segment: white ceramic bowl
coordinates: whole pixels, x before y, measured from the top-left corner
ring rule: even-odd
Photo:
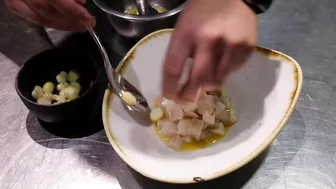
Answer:
[[[210,180],[224,175],[241,167],[250,161],[263,151],[276,137],[284,127],[294,109],[301,91],[303,76],[300,66],[294,59],[282,53],[261,47],[257,47],[254,53],[246,65],[239,71],[231,75],[224,87],[232,98],[233,104],[239,115],[238,122],[222,140],[207,148],[198,151],[178,152],[169,149],[156,135],[153,126],[145,126],[134,119],[123,106],[120,99],[116,97],[110,89],[106,89],[103,106],[103,120],[106,133],[111,144],[120,157],[131,167],[143,175],[156,180],[173,183],[192,183],[201,180]],[[173,30],[168,29],[155,32],[145,37],[133,47],[119,65],[118,70],[123,72],[124,76],[136,86],[145,96],[149,104],[153,104],[155,96],[160,95],[162,63]]]

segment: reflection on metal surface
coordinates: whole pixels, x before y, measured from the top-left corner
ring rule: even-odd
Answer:
[[[61,31],[50,28],[45,28],[46,33],[47,33],[49,38],[54,45],[57,46],[66,38],[70,36],[70,35],[74,33],[73,32],[67,31]]]
[[[221,188],[225,187],[231,189],[336,189],[336,183],[336,89],[335,65],[336,55],[336,21],[334,15],[335,0],[321,0],[308,3],[304,0],[295,1],[275,1],[268,13],[260,16],[260,41],[261,45],[280,50],[292,56],[300,63],[305,75],[305,79],[301,97],[294,113],[287,125],[268,150],[244,167],[224,177],[215,180],[194,185],[174,185],[153,181],[142,176],[132,170],[120,160],[108,142],[104,132],[100,132],[81,138],[64,138],[51,134],[42,128],[34,116],[30,114],[21,102],[16,94],[13,83],[19,66],[4,55],[0,55],[0,149],[0,189],[20,189],[24,188],[49,189],[57,188],[66,189],[87,189],[91,188],[108,189],[188,189]],[[106,44],[112,60],[118,62],[131,46],[130,42],[111,33],[111,36],[106,35]],[[0,39],[1,52],[10,57],[14,57],[12,53],[19,50],[10,43],[11,40],[33,43],[24,36],[16,35],[16,31],[1,31],[5,37]],[[28,48],[20,53],[15,54],[19,60],[29,54],[37,53],[38,49]],[[118,45],[111,45],[114,39],[118,39]],[[36,41],[32,45],[41,47],[41,43]],[[0,17],[0,21],[9,17],[4,13],[5,17]],[[7,24],[0,24],[0,30]],[[81,44],[76,46],[81,49]],[[11,24],[16,23],[7,21]]]

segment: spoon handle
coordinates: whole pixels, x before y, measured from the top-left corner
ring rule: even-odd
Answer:
[[[93,38],[99,48],[101,54],[103,58],[104,66],[105,66],[106,74],[113,90],[118,94],[121,94],[121,91],[119,86],[115,80],[115,78],[120,78],[115,76],[119,76],[119,74],[115,71],[111,65],[109,58],[105,49],[101,43],[101,42],[98,36],[94,30],[91,26],[86,26],[89,32]]]
[[[158,11],[151,6],[148,2],[147,0],[136,0],[136,4],[138,11],[140,15],[147,15],[158,14]]]
[[[146,10],[147,6],[146,8],[146,2],[143,0],[136,0],[136,2],[137,8],[140,14],[140,15],[144,15],[148,12]]]
[[[145,98],[132,84],[122,77],[119,73],[115,71],[111,65],[109,58],[106,51],[94,29],[90,26],[86,26],[89,32],[93,38],[97,45],[101,53],[104,63],[106,74],[108,78],[110,84],[112,88],[117,95],[119,97],[120,97],[129,109],[130,110],[135,110],[143,112],[148,112],[149,108],[148,104]],[[129,106],[126,101],[122,98],[124,93],[125,92],[130,92],[135,99],[136,100],[136,104]]]

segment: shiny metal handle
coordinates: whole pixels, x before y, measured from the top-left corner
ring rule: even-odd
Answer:
[[[89,32],[94,39],[102,55],[102,57],[104,61],[105,70],[110,84],[115,93],[120,97],[129,109],[130,110],[135,110],[140,112],[144,112],[148,113],[149,111],[149,107],[147,102],[144,96],[130,83],[125,79],[117,72],[115,71],[111,65],[109,58],[106,51],[94,29],[90,26],[86,26]],[[124,92],[130,92],[136,99],[136,104],[134,105],[128,105],[124,100],[122,97]]]
[[[147,6],[146,2],[147,3],[145,0],[136,0],[137,8],[140,14],[141,15],[145,15],[147,12],[146,8]]]
[[[106,74],[113,90],[118,94],[121,94],[122,91],[120,89],[118,84],[115,79],[118,78],[115,76],[119,76],[119,73],[116,72],[111,65],[108,55],[100,40],[98,36],[94,30],[91,26],[86,26],[89,32],[98,46],[99,49],[103,57],[104,64],[105,66]]]
[[[86,26],[90,34],[91,34],[94,39],[96,43],[99,47],[99,49],[104,59],[108,59],[108,56],[106,51],[105,50],[105,49],[101,43],[99,38],[97,34],[95,32],[91,26]],[[105,64],[105,61],[104,62]]]

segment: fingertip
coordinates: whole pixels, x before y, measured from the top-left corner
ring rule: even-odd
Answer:
[[[178,104],[182,104],[186,102],[187,101],[189,101],[189,99],[175,98],[174,101]]]
[[[202,93],[203,91],[201,87],[199,89],[198,87],[197,93],[194,100],[195,101],[197,102],[198,101],[204,97],[205,96],[201,94],[204,94]]]
[[[86,18],[86,20],[81,22],[84,26],[91,26],[93,29],[96,25],[96,21],[95,17],[91,16],[90,18]]]
[[[178,102],[179,98],[178,100],[177,96],[174,95],[169,93],[163,93],[163,95],[162,96],[168,99],[173,100],[176,102]]]
[[[86,26],[92,26],[92,28],[95,24],[95,18],[89,14],[83,14],[81,20],[80,18],[80,23]]]
[[[191,87],[187,86],[181,93],[179,96],[179,99],[185,101],[192,101],[198,98],[199,92],[199,88],[195,87]]]
[[[176,90],[171,90],[169,86],[167,87],[168,86],[163,86],[162,89],[162,94],[161,92],[162,96],[163,96],[168,99],[173,100],[176,102],[180,102],[181,99],[180,98],[178,93],[176,93]]]
[[[78,32],[86,32],[87,30],[87,28],[83,26],[78,26],[78,28],[77,26],[75,30]]]
[[[96,25],[96,21],[95,17],[92,17],[91,24],[90,23],[91,27],[95,27]]]
[[[172,92],[172,90],[170,90],[166,85],[162,87],[162,95],[167,98],[172,99],[170,98],[175,98],[176,94],[175,96]]]
[[[59,12],[63,13],[66,17],[74,22],[82,24],[85,26],[91,25],[95,23],[94,18],[83,5],[80,4],[85,3],[85,0],[59,0],[46,0],[49,2],[50,6],[55,7]]]
[[[217,91],[220,87],[220,85],[214,84],[211,84],[207,85],[203,87],[202,87],[204,91],[210,92]]]
[[[243,67],[244,64],[239,64],[241,65],[237,65],[230,67],[229,71],[230,69],[230,72],[235,72],[239,70],[239,69]]]

